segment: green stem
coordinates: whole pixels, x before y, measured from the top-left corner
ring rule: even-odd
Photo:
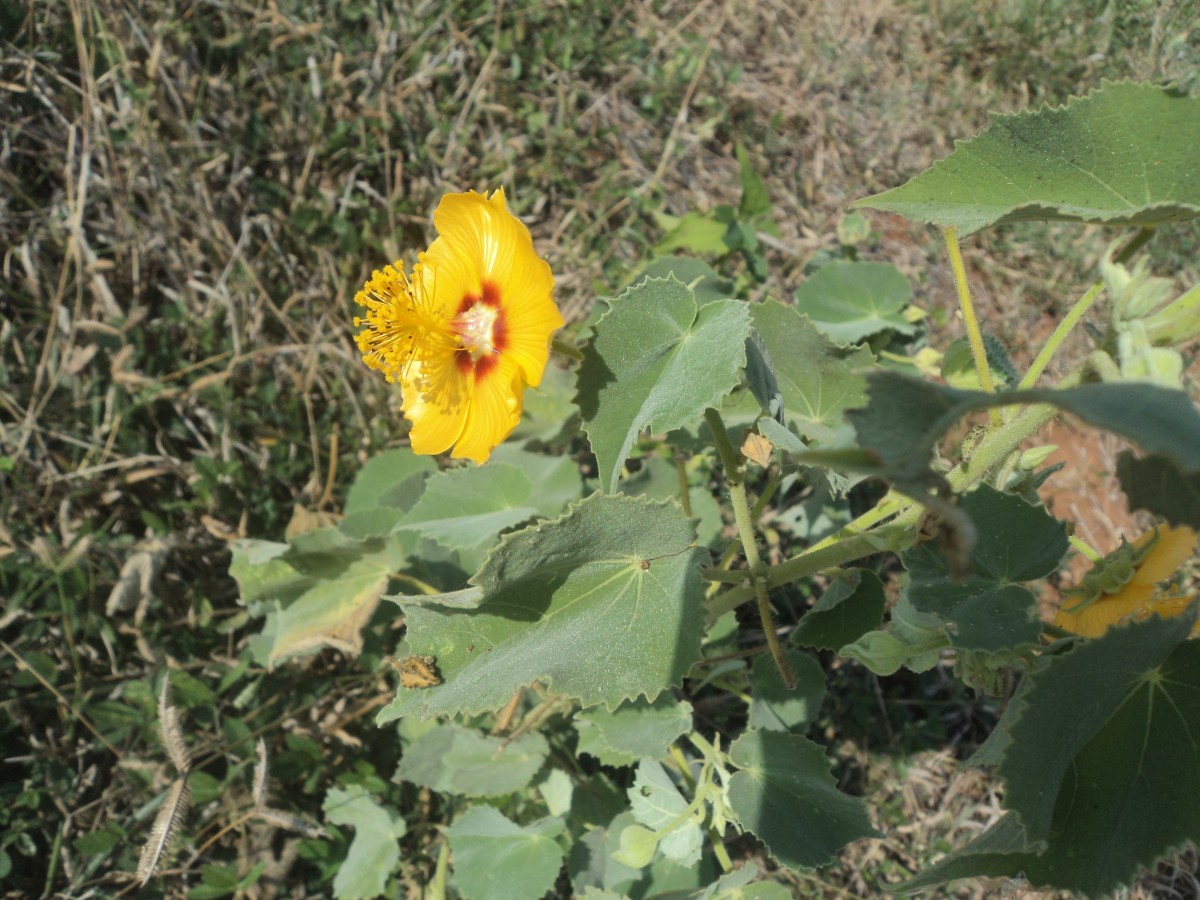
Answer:
[[[1029,388],[1033,386],[1044,371],[1052,358],[1074,327],[1095,302],[1104,288],[1103,279],[1096,281],[1060,322],[1035,359],[1030,368],[1019,384],[1019,388]],[[1154,228],[1142,228],[1114,258],[1114,262],[1123,263],[1144,246],[1154,234]]]
[[[763,570],[766,588],[774,588],[881,552],[898,551],[910,543],[925,506],[917,502],[909,501],[890,522],[837,540],[826,540],[777,565]],[[1000,463],[1028,437],[1056,415],[1056,408],[1048,404],[1036,404],[1028,407],[986,435],[970,456],[947,474],[947,481],[954,492],[960,492],[982,480],[992,468]],[[717,595],[706,603],[709,622],[756,596],[756,588],[742,584]],[[1062,388],[1074,386],[1082,379],[1077,371],[1059,383]]]
[[[736,525],[749,568],[749,576],[753,585],[759,613],[764,629],[767,643],[785,686],[791,691],[796,686],[796,677],[787,662],[778,638],[766,586],[763,580],[764,567],[759,556],[752,518],[741,467],[734,449],[719,413],[711,407],[704,412],[724,468]]]
[[[1077,535],[1071,535],[1068,539],[1072,547],[1083,556],[1093,563],[1098,562],[1103,556]]]
[[[583,358],[582,352],[574,345],[570,344],[558,337],[554,337],[551,343],[551,350],[576,361],[581,361]]]
[[[53,896],[53,889],[57,874],[58,865],[62,850],[63,834],[66,827],[66,822],[56,830],[54,841],[51,848],[44,889],[43,896],[48,897]]]
[[[709,783],[713,766],[712,760],[707,757],[701,774],[702,786],[692,777],[687,759],[677,743],[672,743],[669,749],[670,754],[675,761],[681,776],[685,782],[689,791],[696,794],[696,800],[701,800],[704,792],[713,789]],[[723,872],[727,873],[733,870],[732,861],[724,844],[723,837],[709,819],[705,824],[711,845]]]
[[[449,855],[450,849],[448,840],[443,836],[436,863],[435,874],[427,889],[425,896],[428,900],[445,900],[447,883]]]
[[[1033,362],[1030,368],[1019,384],[1022,389],[1032,387],[1045,369],[1054,355],[1078,322],[1094,303],[1101,293],[1104,287],[1103,281],[1097,281],[1075,304],[1065,317],[1060,322]]]
[[[981,333],[973,304],[957,237],[957,230],[954,225],[944,229],[944,237],[967,333],[967,337],[982,389],[988,393],[996,393]],[[991,422],[995,425],[1000,424],[1000,417],[997,408],[990,408],[989,415]]]
[[[674,461],[679,483],[680,497],[680,502],[686,517],[691,518],[693,514],[692,513],[686,465],[683,457],[675,454]]]

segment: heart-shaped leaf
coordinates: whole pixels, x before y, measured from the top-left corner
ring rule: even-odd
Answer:
[[[730,749],[730,760],[742,770],[732,775],[728,789],[730,806],[744,828],[756,835],[779,862],[792,868],[806,868],[826,864],[851,840],[878,835],[870,824],[863,801],[840,792],[830,772],[831,763],[820,746],[799,735],[770,731],[749,731],[736,741]]]
[[[552,817],[521,827],[490,806],[477,806],[469,809],[446,831],[454,856],[453,882],[466,900],[488,900],[501,897],[541,897],[553,887],[562,863],[562,850],[554,839],[562,830],[562,820]]]
[[[613,492],[621,469],[638,434],[647,427],[659,432],[696,424],[707,407],[719,407],[723,398],[733,390],[745,360],[744,343],[749,333],[748,305],[738,300],[718,300],[699,308],[693,290],[670,276],[666,280],[646,279],[616,298],[596,326],[579,371],[577,401],[597,463],[603,490]]]
[[[394,812],[377,804],[362,785],[351,785],[345,791],[334,787],[328,792],[323,807],[326,821],[333,824],[354,827],[355,835],[346,858],[338,869],[333,885],[333,895],[340,900],[356,900],[376,897],[383,893],[388,879],[399,861],[400,851],[398,839],[406,833],[405,821]]]
[[[1041,630],[1034,594],[1020,583],[1043,578],[1054,570],[1069,546],[1066,526],[1049,515],[1044,508],[1034,506],[1017,495],[1001,493],[984,484],[961,499],[960,508],[973,522],[978,536],[969,557],[968,576],[957,578],[935,541],[918,545],[901,556],[912,579],[907,594],[917,611],[935,613],[949,623],[953,645],[961,649],[996,652],[1036,641]]]
[[[589,754],[609,766],[632,765],[644,757],[661,757],[666,754],[671,743],[691,729],[693,724],[693,711],[689,703],[677,701],[667,693],[651,702],[642,699],[626,702],[611,712],[599,707],[579,713],[574,722],[579,737],[578,752]]]
[[[1031,684],[1018,695],[1019,711],[1006,723],[999,772],[1006,780],[1005,805],[1013,810],[971,843],[900,887],[908,892],[958,878],[1025,875],[1034,885],[1061,888],[1083,896],[1106,895],[1166,854],[1190,841],[1200,840],[1200,747],[1200,642],[1185,640],[1194,622],[1192,615],[1168,619],[1154,618],[1116,628],[1053,659],[1030,678]]]
[[[403,530],[412,530],[451,549],[473,551],[485,549],[501,530],[531,518],[538,512],[531,502],[532,484],[529,478],[518,466],[508,463],[492,463],[486,466],[454,469],[429,477],[424,493],[400,525]]]
[[[549,751],[546,741],[540,734],[525,734],[511,740],[485,735],[456,723],[443,723],[424,733],[406,748],[396,772],[396,779],[410,782],[444,793],[464,795],[470,797],[497,796],[516,792],[528,784],[541,767]]]
[[[676,503],[596,494],[572,507],[565,516],[510,534],[494,549],[473,581],[482,589],[484,599],[477,608],[454,608],[399,599],[406,615],[409,642],[413,653],[434,656],[444,683],[431,688],[405,690],[379,715],[381,724],[402,715],[430,716],[478,713],[499,708],[520,688],[541,681],[553,692],[576,698],[586,707],[604,702],[610,708],[642,694],[652,698],[681,680],[700,655],[703,589],[698,569],[707,554],[695,547],[694,528]]]
[[[771,300],[753,307],[753,323],[765,347],[782,396],[786,421],[802,438],[830,442],[847,409],[863,405],[865,398],[865,375],[874,365],[874,359],[869,350],[862,348],[849,349],[836,345],[794,307]],[[766,409],[767,414],[774,415],[774,410]]]
[[[1200,145],[1200,99],[1168,88],[1132,83],[1106,83],[1101,89],[1061,106],[994,116],[989,127],[974,139],[960,143],[952,154],[898,188],[857,201],[852,205],[896,212],[911,219],[944,227],[956,226],[962,236],[997,223],[1027,220],[1061,220],[1113,225],[1153,226],[1166,222],[1187,220],[1200,214],[1200,166],[1196,166],[1196,147]]]
[[[901,315],[911,300],[912,290],[907,280],[892,264],[868,262],[832,262],[823,266],[805,280],[795,292],[796,308],[809,316],[818,329],[835,342],[843,344],[856,343],[874,334],[889,329],[908,335],[914,334],[915,326]]]

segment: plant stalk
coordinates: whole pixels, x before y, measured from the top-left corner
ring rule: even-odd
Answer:
[[[968,340],[982,389],[988,393],[995,393],[995,386],[992,380],[991,371],[974,307],[957,238],[957,230],[954,225],[944,229],[944,237],[967,333]],[[989,418],[993,425],[999,425],[1001,421],[999,410],[993,407],[989,409]]]
[[[1097,300],[1105,285],[1101,278],[1095,282],[1060,322],[1035,359],[1030,368],[1019,384],[1019,389],[1032,388],[1048,365],[1054,355],[1078,322]],[[1142,228],[1114,258],[1114,262],[1123,263],[1144,246],[1154,234],[1154,228]]]
[[[787,662],[779,641],[764,579],[764,567],[758,552],[753,520],[746,492],[741,466],[719,413],[713,407],[705,410],[705,416],[724,466],[737,528],[749,568],[749,576],[754,588],[755,595],[768,646],[786,687],[791,691],[796,685],[796,677]]]

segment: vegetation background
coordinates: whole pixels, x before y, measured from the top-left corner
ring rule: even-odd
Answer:
[[[247,673],[239,650],[251,632],[228,569],[228,542],[241,536],[281,539],[293,516],[335,514],[349,480],[371,454],[399,443],[403,428],[387,386],[360,364],[351,338],[352,296],[371,270],[426,245],[432,208],[444,191],[503,187],[555,272],[563,314],[574,322],[625,281],[663,235],[657,216],[738,203],[738,142],[769,187],[775,232],[763,236],[773,275],[755,295],[785,297],[838,242],[838,225],[850,200],[899,184],[984,127],[988,113],[1064,101],[1109,79],[1170,80],[1200,91],[1200,9],[1194,0],[757,0],[508,0],[225,0],[0,0],[0,882],[7,897],[108,895],[126,891],[162,782],[163,753],[154,720],[154,679],[169,665],[197,760],[196,805],[187,829],[189,849],[218,836],[200,858],[185,850],[151,891],[195,896],[202,866],[235,873],[267,860],[258,895],[325,896],[346,841],[301,841],[256,825],[218,834],[246,804],[254,738],[269,741],[275,804],[316,822],[329,787],[361,783],[403,808],[410,825],[400,880],[418,897],[436,858],[437,799],[395,786],[396,736],[371,722],[391,683],[382,673],[331,652],[273,674]],[[845,695],[831,695],[827,737],[839,732],[841,777],[874,794],[888,839],[849,847],[840,865],[796,882],[805,895],[874,896],[996,815],[994,787],[983,774],[955,770],[995,716],[937,672],[881,687],[860,671],[844,671]],[[993,331],[1019,353],[1036,344],[1093,274],[1109,237],[1102,229],[1033,224],[998,228],[967,243],[968,269]],[[937,334],[957,337],[952,287],[935,232],[878,214],[862,256],[896,263],[910,278]],[[1160,272],[1197,280],[1195,226],[1151,247]],[[1198,896],[1195,857],[1143,879],[1142,896]],[[1125,525],[1123,510],[1088,501],[1092,542],[1108,548]],[[372,630],[383,652],[396,641],[383,614]],[[963,897],[1017,888],[962,886]],[[1101,453],[1065,440],[1068,453]]]

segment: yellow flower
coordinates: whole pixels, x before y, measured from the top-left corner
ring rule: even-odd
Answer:
[[[1129,619],[1142,619],[1152,613],[1165,617],[1181,616],[1191,605],[1195,597],[1161,590],[1157,584],[1169,578],[1194,554],[1198,534],[1189,528],[1158,527],[1140,536],[1133,544],[1135,565],[1115,591],[1076,603],[1069,598],[1053,619],[1054,625],[1082,636],[1092,638],[1101,636],[1110,626]],[[1097,571],[1131,548],[1124,546],[1097,564]],[[1200,621],[1191,634],[1200,637]],[[1128,553],[1123,563],[1128,565]]]
[[[437,454],[453,447],[452,456],[482,463],[520,421],[525,386],[538,386],[548,359],[550,338],[564,323],[552,298],[554,280],[548,264],[536,254],[528,229],[506,209],[504,190],[497,190],[489,197],[471,192],[444,195],[433,216],[439,235],[407,276],[400,261],[375,272],[354,300],[368,311],[353,324],[367,327],[355,337],[365,363],[401,385],[403,414],[412,422],[411,449],[420,454]]]

